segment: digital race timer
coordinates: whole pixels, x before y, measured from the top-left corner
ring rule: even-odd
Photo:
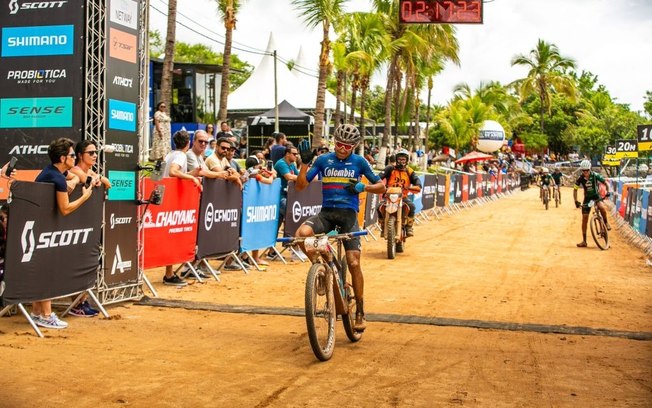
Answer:
[[[483,7],[482,0],[400,0],[399,19],[400,23],[405,24],[427,24],[431,23],[452,24],[462,23],[473,24],[482,24],[483,20]]]

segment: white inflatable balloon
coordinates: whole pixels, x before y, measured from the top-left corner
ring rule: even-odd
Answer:
[[[497,151],[503,146],[505,139],[505,132],[502,126],[498,122],[491,120],[485,120],[479,132],[477,150],[487,153],[491,153]]]

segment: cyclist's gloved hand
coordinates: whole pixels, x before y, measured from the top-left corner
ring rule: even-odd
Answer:
[[[607,192],[604,198],[609,198],[611,196],[611,192]]]
[[[576,208],[580,208],[581,207],[581,203],[579,201],[575,201],[575,204]]]
[[[301,162],[304,164],[309,165],[312,160],[313,160],[314,156],[314,154],[311,149],[310,146],[309,142],[307,140],[303,139],[304,140],[300,141],[297,148],[299,152],[301,158]]]
[[[349,180],[349,184],[345,187],[346,190],[352,194],[358,194],[364,191],[365,186],[363,183],[355,181],[356,180]]]

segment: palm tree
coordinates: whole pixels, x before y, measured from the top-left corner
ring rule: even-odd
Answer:
[[[229,89],[229,78],[231,59],[231,54],[233,30],[236,28],[236,15],[240,6],[240,0],[216,0],[218,4],[218,10],[225,26],[225,38],[223,56],[220,101],[218,115],[218,121],[225,121],[227,118],[227,109]]]
[[[561,56],[557,46],[539,39],[536,48],[532,49],[528,55],[517,55],[511,60],[511,65],[522,65],[529,68],[527,77],[515,81],[511,84],[517,87],[522,101],[532,95],[537,95],[540,103],[540,133],[544,133],[544,119],[545,113],[551,114],[551,102],[553,93],[559,93],[567,95],[571,101],[576,101],[576,83],[566,71],[577,67],[573,59]]]
[[[168,13],[166,37],[165,48],[165,54],[163,64],[161,82],[161,102],[162,102],[171,109],[172,81],[176,36],[176,26],[177,0],[169,0],[168,5]]]
[[[325,95],[327,78],[331,70],[330,54],[331,48],[329,36],[331,25],[338,21],[343,11],[343,5],[347,0],[292,0],[292,3],[299,12],[308,28],[315,28],[320,24],[322,28],[322,36],[321,49],[319,59],[319,71],[318,86],[315,110],[315,125],[312,143],[317,147],[320,143],[324,132],[325,102]]]

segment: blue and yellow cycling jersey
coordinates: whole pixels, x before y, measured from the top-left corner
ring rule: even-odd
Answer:
[[[347,208],[352,209],[357,212],[359,209],[359,201],[358,194],[351,193],[345,189],[350,181],[358,182],[363,175],[373,184],[381,180],[373,171],[367,160],[356,154],[352,154],[343,160],[338,159],[335,153],[328,153],[320,156],[316,159],[313,165],[308,171],[306,175],[307,181],[312,181],[318,174],[321,175],[322,183],[323,199],[322,208]]]

